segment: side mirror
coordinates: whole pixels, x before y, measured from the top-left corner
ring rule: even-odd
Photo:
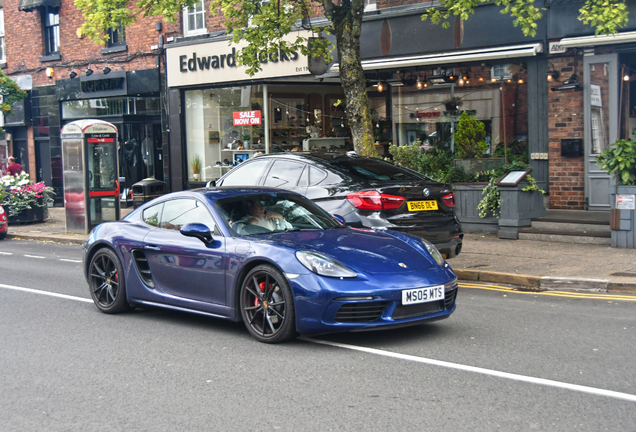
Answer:
[[[211,180],[207,182],[206,187],[206,188],[215,187],[216,185],[216,180]]]
[[[337,214],[333,214],[335,215],[332,215],[332,218],[342,225],[345,226],[346,226],[346,222],[343,216]]]
[[[207,245],[213,242],[213,238],[211,233],[209,227],[203,224],[199,223],[191,223],[185,225],[180,229],[180,233],[185,236],[189,237],[193,237],[197,238]]]

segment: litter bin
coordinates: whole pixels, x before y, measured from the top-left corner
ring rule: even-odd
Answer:
[[[150,178],[151,179],[145,179],[132,185],[133,199],[133,208],[137,208],[147,202],[157,197],[167,193],[167,185],[165,182]]]

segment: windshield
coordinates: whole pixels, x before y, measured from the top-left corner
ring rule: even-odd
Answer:
[[[374,181],[411,180],[423,180],[425,177],[413,171],[405,169],[377,159],[361,158],[349,158],[351,159],[331,162],[330,164],[355,175]]]
[[[242,195],[216,200],[215,204],[224,222],[229,229],[233,236],[241,236],[279,232],[307,230],[319,230],[343,227],[329,215],[311,201],[301,196],[282,192],[270,192],[255,194]]]

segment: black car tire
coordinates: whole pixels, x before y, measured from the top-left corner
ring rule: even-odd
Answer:
[[[6,232],[2,233],[0,235],[0,240],[4,240],[6,238],[7,234]]]
[[[124,274],[122,265],[116,253],[110,249],[105,248],[99,250],[93,257],[90,262],[88,279],[91,296],[95,304],[100,311],[110,314],[118,313],[127,311],[130,307],[127,300]]]
[[[280,272],[270,265],[260,265],[249,271],[242,284],[240,294],[240,309],[243,320],[249,332],[260,342],[271,343],[280,343],[296,338],[295,311],[292,292],[285,278]]]

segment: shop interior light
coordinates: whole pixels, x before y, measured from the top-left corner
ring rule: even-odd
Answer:
[[[463,86],[465,82],[464,79],[460,78],[458,82],[459,85],[462,86]]]
[[[523,79],[519,79],[518,82],[518,84],[523,84],[524,83]]]
[[[550,71],[549,69],[546,73],[546,77],[549,82],[554,81],[555,81],[559,78],[560,74],[560,72],[554,69],[552,65],[550,65]]]
[[[416,84],[417,89],[422,89],[423,85],[422,81],[420,79],[418,75],[417,79]]]
[[[624,81],[629,81],[630,79],[630,78],[629,74],[625,74],[623,78]]]
[[[383,91],[384,87],[381,81],[378,81],[377,90],[381,93]]]

